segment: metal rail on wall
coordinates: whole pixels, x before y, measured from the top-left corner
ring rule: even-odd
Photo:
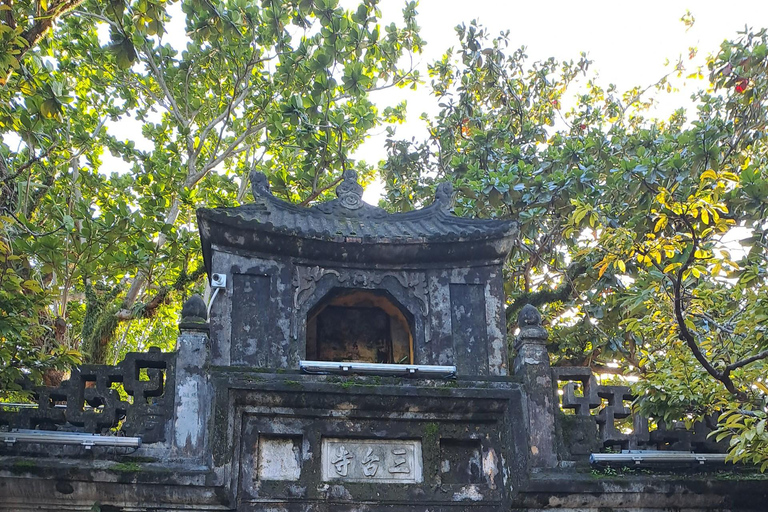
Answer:
[[[316,361],[302,361],[298,363],[302,372],[313,374],[355,374],[387,376],[402,376],[436,378],[455,378],[457,370],[455,366],[426,365],[393,364],[346,362]]]
[[[80,445],[88,449],[99,446],[137,448],[141,446],[141,438],[137,437],[128,437],[108,436],[96,434],[71,432],[63,432],[27,429],[16,429],[6,432],[0,432],[0,442],[10,446],[19,443],[62,444]]]
[[[726,454],[712,454],[672,451],[640,450],[628,450],[618,453],[592,453],[590,456],[590,464],[602,466],[630,464],[637,466],[647,464],[676,464],[691,463],[700,465],[709,464],[724,464],[726,461]]]

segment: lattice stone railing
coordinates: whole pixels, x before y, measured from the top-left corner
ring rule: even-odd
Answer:
[[[557,367],[552,369],[554,382],[564,383],[560,403],[562,408],[572,410],[577,419],[585,423],[587,427],[591,424],[590,419],[597,425],[599,442],[605,447],[633,450],[637,449],[652,450],[674,450],[704,452],[723,452],[726,446],[714,442],[708,435],[712,431],[703,422],[695,423],[692,430],[687,430],[681,423],[669,428],[659,420],[655,430],[650,430],[648,419],[633,411],[631,404],[635,397],[628,386],[606,385],[598,384],[591,370],[585,367]],[[631,431],[627,431],[629,426],[631,421]]]
[[[33,394],[37,403],[36,407],[3,408],[0,412],[0,424],[11,428],[57,430],[100,434],[119,426],[121,435],[141,437],[143,444],[165,441],[165,426],[172,417],[174,401],[175,353],[164,353],[152,346],[147,353],[128,353],[119,365],[82,365],[73,369],[69,380],[63,382],[57,387],[39,387],[34,389]],[[123,400],[118,389],[121,384],[130,399]]]

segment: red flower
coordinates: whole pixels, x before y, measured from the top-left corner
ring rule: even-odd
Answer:
[[[736,92],[740,93],[744,93],[746,90],[749,84],[749,79],[745,78],[742,78],[738,80],[735,88]]]
[[[469,124],[469,119],[467,118],[463,118],[461,122],[461,133],[464,137],[468,137],[471,133],[470,127]]]

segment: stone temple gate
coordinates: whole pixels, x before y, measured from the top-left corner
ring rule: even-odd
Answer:
[[[765,481],[724,466],[723,447],[711,441],[703,424],[691,431],[633,415],[629,387],[601,385],[588,368],[550,368],[540,313],[528,305],[519,314],[514,361],[509,361],[501,267],[518,234],[513,222],[457,218],[451,212],[451,187],[441,183],[432,204],[414,212],[391,214],[363,202],[355,174],[347,170],[333,200],[307,209],[275,199],[263,174],[251,175],[254,203],[238,207],[198,210],[204,261],[213,292],[209,305],[196,295],[184,304],[176,352],[131,353],[117,366],[82,365],[60,387],[35,389],[36,404],[4,404],[0,410],[0,510],[111,511],[499,511],[555,509],[575,511],[767,510],[768,488]]]

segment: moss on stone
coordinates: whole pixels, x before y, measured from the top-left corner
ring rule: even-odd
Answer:
[[[142,469],[140,465],[136,462],[122,462],[114,464],[109,468],[112,470],[121,472],[132,473],[140,472]]]
[[[437,437],[439,430],[439,425],[434,422],[429,422],[424,427],[424,443],[434,443],[437,441]]]
[[[15,461],[11,467],[11,472],[14,474],[29,472],[39,467],[36,462],[32,460],[24,459],[20,459]]]

